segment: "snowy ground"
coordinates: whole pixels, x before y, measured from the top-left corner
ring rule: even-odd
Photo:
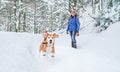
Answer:
[[[120,29],[120,22],[115,24],[114,24],[105,31],[99,34],[87,34],[81,33],[80,37],[77,37],[78,47],[78,49],[74,49],[70,47],[70,39],[69,35],[64,34],[60,34],[60,36],[56,41],[55,47],[56,51],[55,58],[53,59],[48,56],[44,57],[41,56],[38,51],[39,45],[40,44],[42,40],[42,36],[41,35],[37,35],[25,33],[18,33],[4,32],[0,32],[0,72],[120,72]]]

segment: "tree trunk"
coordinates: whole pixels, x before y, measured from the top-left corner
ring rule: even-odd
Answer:
[[[26,14],[25,12],[23,17],[24,17],[23,27],[23,31],[26,32]]]
[[[37,33],[36,22],[36,0],[34,0],[34,34]]]
[[[18,22],[19,20],[18,25],[18,32],[20,32],[20,27],[21,21],[20,23],[21,19],[20,21],[21,16],[21,12],[19,12]]]
[[[119,22],[120,20],[120,11],[119,13]]]
[[[8,13],[7,11],[8,15],[8,20],[7,27],[7,31],[10,31],[10,27],[11,19],[11,12],[9,11],[12,11],[8,9]]]
[[[71,11],[71,0],[69,0],[69,9],[68,7],[70,13]]]
[[[14,17],[15,21],[14,22],[15,28],[15,32],[17,32],[17,23],[16,25],[17,20],[16,17],[17,19],[16,14],[16,0],[14,0]]]
[[[73,10],[74,8],[76,11],[77,0],[73,0],[74,2]]]
[[[92,14],[95,14],[95,0],[92,0]]]
[[[52,5],[50,5],[50,10],[51,12],[50,17],[50,21],[51,25],[50,26],[50,30],[53,31],[53,22],[52,11]]]

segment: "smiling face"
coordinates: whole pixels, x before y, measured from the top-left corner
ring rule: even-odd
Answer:
[[[55,38],[58,38],[58,35],[56,34],[48,34],[47,39],[48,44],[54,44],[55,40]]]
[[[71,15],[74,16],[76,15],[76,12],[75,11],[71,11]]]
[[[53,34],[48,34],[47,41],[49,44],[53,44],[54,42],[54,38]]]

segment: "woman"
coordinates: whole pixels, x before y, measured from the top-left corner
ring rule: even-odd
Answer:
[[[76,35],[79,35],[79,30],[80,26],[79,17],[78,19],[77,15],[75,11],[73,11],[72,10],[71,15],[68,22],[67,33],[67,35],[69,31],[71,38],[71,42],[72,40],[71,44],[73,48],[77,48],[76,41]]]

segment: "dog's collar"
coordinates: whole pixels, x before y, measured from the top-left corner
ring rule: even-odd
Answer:
[[[49,44],[47,42],[43,42],[42,44]]]
[[[54,45],[54,43],[49,44],[51,43],[46,43],[49,45]]]

